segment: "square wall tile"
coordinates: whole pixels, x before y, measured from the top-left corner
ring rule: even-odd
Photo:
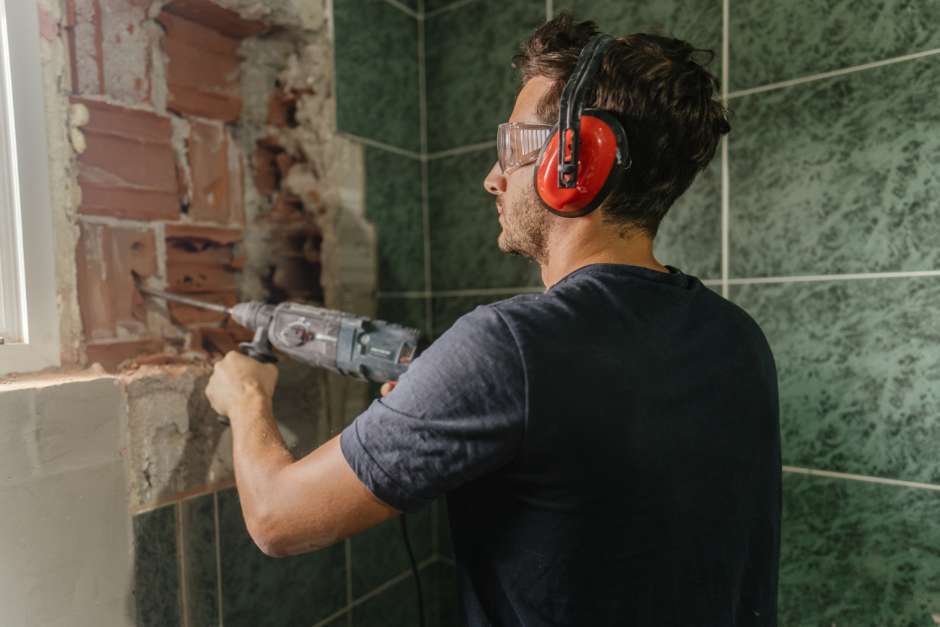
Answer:
[[[940,492],[786,473],[784,480],[779,600],[779,625],[861,625],[932,626],[940,606]]]
[[[940,4],[933,0],[803,0],[784,2],[769,0],[749,0],[732,4],[730,15],[730,76],[733,89],[744,89],[940,47]]]
[[[425,289],[424,262],[424,229],[421,190],[421,161],[376,148],[364,146],[366,169],[366,217],[374,224],[378,241],[379,263],[379,275],[378,290],[383,291],[420,291]]]
[[[141,627],[170,627],[182,625],[179,571],[177,547],[177,506],[173,504],[133,517],[133,527],[135,553],[134,574],[134,595],[137,625]]]
[[[184,578],[183,583],[186,593],[186,625],[215,625],[219,623],[218,606],[218,584],[214,495],[210,494],[185,500],[180,503],[181,540],[183,544]]]
[[[940,467],[937,463],[936,445],[940,438],[940,361],[937,357],[940,344],[940,319],[935,312],[940,301],[940,279],[930,277],[731,286],[731,299],[752,315],[767,336],[775,357],[779,381],[783,463],[788,465],[923,482],[940,483]]]
[[[308,627],[331,615],[346,605],[346,571],[345,546],[342,542],[313,553],[278,559],[268,557],[259,550],[250,537],[245,526],[237,493],[234,489],[218,493],[224,624],[228,627],[255,627],[259,625],[275,625],[287,627]]]
[[[357,135],[416,152],[420,150],[417,27],[417,20],[384,0],[335,0],[333,7],[334,12],[337,118],[337,130]]]
[[[517,48],[545,19],[545,0],[475,0],[430,17],[425,21],[428,129],[428,151],[434,152],[487,141],[495,141],[497,125],[509,119],[521,82],[519,73],[512,67],[512,58]]]
[[[351,538],[353,599],[359,598],[395,577],[409,570],[411,566],[404,544],[399,519],[396,517]],[[407,516],[408,533],[415,559],[419,564],[432,555],[431,508],[425,508],[418,512]]]
[[[709,68],[719,79],[721,74],[722,22],[722,0],[660,0],[640,2],[625,2],[621,0],[554,0],[555,16],[563,10],[571,11],[577,21],[590,20],[595,22],[600,30],[616,37],[641,32],[671,36],[688,42],[697,48],[713,50],[715,56]]]
[[[720,150],[711,164],[701,172],[691,186],[668,211],[661,225],[654,242],[654,255],[660,262],[681,269],[685,274],[697,276],[702,279],[717,279],[721,277],[721,163]]]
[[[732,277],[782,276],[940,269],[940,222],[937,218],[936,199],[940,193],[940,133],[940,110],[934,104],[934,95],[940,91],[940,55],[731,100],[732,124],[729,147],[730,173],[730,264]]]
[[[429,161],[429,200],[433,291],[445,290],[514,287],[541,285],[539,266],[533,261],[501,252],[496,241],[501,231],[494,197],[484,190],[483,181],[496,160],[495,148],[435,159]]]

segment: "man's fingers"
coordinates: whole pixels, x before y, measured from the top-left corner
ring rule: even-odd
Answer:
[[[398,383],[395,381],[389,381],[382,385],[380,392],[383,397],[387,396],[395,387]]]

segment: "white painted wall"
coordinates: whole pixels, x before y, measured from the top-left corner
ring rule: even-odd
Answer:
[[[108,627],[134,624],[131,589],[133,579],[132,536],[126,484],[126,410],[123,394],[111,376],[64,380],[60,377],[55,381],[0,385],[0,624],[4,627]]]

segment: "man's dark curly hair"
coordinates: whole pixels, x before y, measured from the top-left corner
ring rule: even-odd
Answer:
[[[619,185],[602,205],[606,221],[624,226],[625,233],[638,228],[653,238],[668,210],[713,158],[722,136],[730,132],[727,110],[716,98],[720,91],[718,79],[702,65],[710,64],[715,55],[710,51],[697,49],[685,41],[658,35],[638,33],[619,38],[607,50],[593,86],[584,104],[613,112],[623,124],[629,143],[632,165]],[[546,123],[557,123],[561,93],[576,64],[580,51],[598,29],[593,21],[576,22],[570,13],[564,12],[534,31],[513,59],[513,65],[521,71],[523,84],[535,76],[543,76],[556,82],[538,105],[537,114]]]

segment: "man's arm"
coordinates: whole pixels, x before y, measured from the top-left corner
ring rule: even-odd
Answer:
[[[236,481],[246,525],[253,540],[266,554],[277,557],[297,554],[323,548],[399,514],[397,510],[379,501],[359,479],[350,467],[341,451],[338,436],[300,460],[295,460],[286,447],[274,419],[271,400],[277,378],[277,369],[272,365],[263,365],[234,351],[218,364],[206,392],[212,405],[220,414],[228,416],[232,424]]]

